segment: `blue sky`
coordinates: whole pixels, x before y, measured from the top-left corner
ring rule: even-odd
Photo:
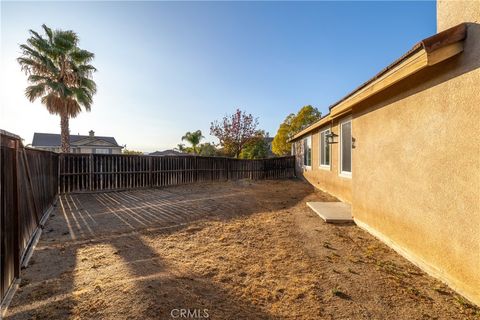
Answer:
[[[72,29],[80,35],[80,46],[96,54],[95,65],[99,71],[93,76],[99,88],[91,112],[82,114],[70,122],[72,134],[86,134],[91,128],[99,135],[115,136],[118,142],[130,149],[152,151],[175,147],[185,132],[201,129],[208,141],[216,141],[208,135],[210,122],[232,112],[238,107],[258,117],[261,127],[273,136],[284,117],[309,103],[326,113],[329,106],[400,56],[419,40],[436,33],[436,3],[423,2],[75,2],[1,2],[1,95],[0,128],[19,134],[30,144],[34,132],[59,132],[59,118],[48,114],[40,102],[30,103],[24,97],[26,79],[15,60],[19,53],[18,45],[28,38],[28,29],[40,30],[43,23],[53,28]]]

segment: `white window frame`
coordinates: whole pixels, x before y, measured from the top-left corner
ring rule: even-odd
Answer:
[[[311,170],[312,168],[312,147],[312,135],[310,135],[302,139],[302,152],[303,150],[302,157],[302,162],[303,168],[305,168],[307,170]],[[306,140],[309,139],[310,141],[310,165],[306,165],[305,162],[305,155],[306,151],[305,144],[305,140]]]
[[[342,152],[343,148],[343,131],[343,125],[346,123],[350,122],[351,140],[352,138],[351,145],[352,147],[353,143],[353,138],[352,140],[353,135],[352,118],[348,117],[339,122],[339,172],[339,176],[346,178],[351,178],[352,176],[352,171],[348,171],[343,171],[342,164],[343,156]],[[352,148],[350,160],[350,164],[351,170],[352,170],[353,162],[353,148]]]
[[[322,139],[322,133],[325,133],[325,136],[327,133],[331,133],[331,128],[327,128],[319,132],[319,139],[318,143],[319,149],[319,168],[326,170],[331,170],[331,157],[332,159],[331,152],[331,145],[330,145],[327,140],[327,146],[329,149],[329,164],[327,165],[322,164],[323,154],[323,150],[321,145]]]

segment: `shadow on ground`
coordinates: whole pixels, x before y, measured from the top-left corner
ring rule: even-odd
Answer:
[[[306,206],[305,201],[336,201],[336,199],[298,180],[252,182],[245,181],[110,193],[71,195],[62,197],[55,213],[49,221],[29,267],[22,272],[22,285],[12,302],[7,318],[17,319],[172,319],[171,310],[186,309],[200,317],[206,309],[210,319],[478,319],[480,311],[444,285],[427,275],[370,235],[354,225],[337,226],[326,224]]]
[[[271,319],[269,315],[245,299],[231,295],[228,291],[205,278],[197,277],[186,270],[181,271],[169,265],[158,252],[141,238],[144,233],[168,235],[185,229],[187,233],[195,233],[198,222],[213,221],[226,221],[265,211],[274,211],[294,206],[312,191],[311,187],[295,180],[280,182],[264,182],[254,183],[245,181],[119,192],[83,194],[70,194],[61,196],[55,210],[47,224],[29,267],[23,271],[21,287],[13,301],[7,315],[9,319],[82,318],[170,318],[170,312],[175,309],[188,309],[199,314],[224,307],[226,311],[217,310],[213,317],[234,316],[238,319]]]

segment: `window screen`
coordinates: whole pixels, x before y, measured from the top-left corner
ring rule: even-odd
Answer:
[[[329,166],[330,164],[330,146],[328,143],[328,137],[327,137],[330,132],[330,130],[326,130],[320,133],[320,165],[325,166]]]
[[[341,125],[341,171],[344,172],[351,172],[351,155],[352,145],[351,126],[351,122],[349,121],[350,122],[346,122]]]
[[[303,151],[304,149],[304,166],[311,166],[311,136],[310,136],[304,139],[304,146]]]

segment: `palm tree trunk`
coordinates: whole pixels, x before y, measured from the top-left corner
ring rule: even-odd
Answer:
[[[63,113],[61,115],[61,149],[62,153],[66,153],[70,152],[69,122],[69,117],[67,114]]]

